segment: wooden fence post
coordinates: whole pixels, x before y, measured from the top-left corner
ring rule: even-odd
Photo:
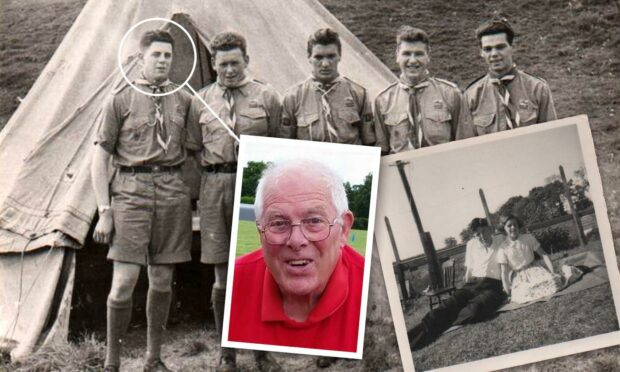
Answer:
[[[389,219],[386,215],[384,218],[390,240],[394,253],[396,261],[396,273],[398,282],[401,289],[401,292],[403,296],[403,300],[407,300],[411,297],[407,289],[405,282],[404,274],[401,266],[400,257],[398,252],[397,247],[393,233]]]

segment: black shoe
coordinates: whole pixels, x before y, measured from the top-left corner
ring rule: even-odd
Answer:
[[[157,359],[157,360],[145,362],[143,370],[143,372],[173,372],[160,360],[162,359]]]
[[[431,340],[429,336],[427,327],[422,323],[420,323],[410,330],[407,333],[410,344],[410,349],[413,351],[418,350],[429,344]]]
[[[120,371],[119,366],[112,365],[108,365],[104,367],[103,372],[118,372]]]
[[[259,371],[264,372],[283,372],[283,369],[273,356],[268,353],[264,351],[255,351],[255,360]]]

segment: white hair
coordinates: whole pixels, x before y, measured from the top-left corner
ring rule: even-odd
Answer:
[[[254,207],[257,222],[262,217],[263,209],[263,196],[266,185],[271,185],[289,172],[300,171],[305,175],[314,178],[321,178],[324,182],[330,193],[332,198],[332,203],[336,210],[338,217],[348,210],[348,200],[342,180],[339,175],[323,163],[313,160],[303,159],[301,160],[289,160],[276,163],[270,163],[263,173],[259,181],[256,192]]]

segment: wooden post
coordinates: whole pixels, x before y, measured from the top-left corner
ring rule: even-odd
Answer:
[[[482,188],[479,188],[479,193],[487,221],[489,225],[493,228],[493,229],[495,233],[495,227],[491,218],[491,216],[486,199]]]
[[[440,288],[442,284],[441,273],[437,259],[435,249],[430,234],[425,232],[417,209],[409,183],[405,173],[404,166],[409,163],[398,160],[395,164],[399,172],[412,212],[417,229],[423,246],[424,252],[427,258],[430,279],[431,281],[431,286],[433,289]]]
[[[571,196],[570,192],[570,188],[566,179],[563,167],[559,165],[559,169],[562,182],[564,186],[564,191],[566,199],[567,198],[574,225],[579,239],[580,245],[583,247],[586,243],[586,239],[582,224],[579,216],[578,215]]]
[[[401,289],[401,293],[403,294],[403,299],[406,300],[411,297],[406,287],[404,274],[401,265],[400,259],[395,240],[389,219],[386,215],[384,218],[390,240],[394,253],[396,261],[396,273],[398,282]]]

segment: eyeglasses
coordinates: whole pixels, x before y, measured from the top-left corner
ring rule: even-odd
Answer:
[[[275,219],[266,223],[263,227],[257,223],[257,229],[264,234],[267,243],[275,245],[280,245],[285,244],[289,240],[294,226],[299,226],[304,237],[309,241],[316,242],[324,240],[330,235],[332,226],[335,225],[339,218],[339,216],[330,223],[326,218],[320,217],[311,217],[303,219],[298,223],[292,223],[292,221],[284,219]]]

